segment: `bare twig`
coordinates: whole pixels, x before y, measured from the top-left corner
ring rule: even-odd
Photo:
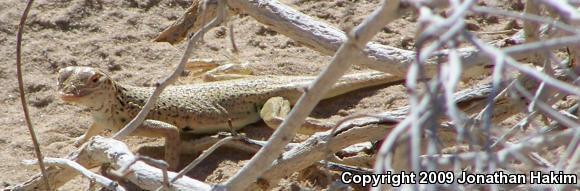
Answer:
[[[307,140],[290,150],[282,154],[280,158],[273,163],[271,168],[264,173],[260,179],[260,185],[265,189],[274,186],[279,179],[288,176],[297,171],[301,170],[326,158],[329,152],[334,153],[350,145],[367,141],[374,141],[383,138],[383,135],[391,131],[392,127],[398,120],[403,118],[405,115],[398,115],[399,112],[386,112],[375,117],[359,118],[344,122],[337,131],[331,134],[331,130],[324,132],[316,133]]]
[[[308,141],[300,143],[291,143],[285,148],[286,152],[283,154],[284,158],[274,162],[272,167],[262,175],[261,182],[275,183],[277,179],[284,177],[296,171],[307,167],[321,160],[323,160],[327,153],[325,137],[330,136],[327,132],[317,134]],[[382,119],[393,122],[387,119],[403,120],[407,114],[410,108],[404,107],[399,109],[382,113],[370,118],[355,119],[343,125],[335,131],[334,145],[328,145],[334,151],[355,143],[373,140],[377,140],[383,138],[385,133],[391,130],[390,126],[385,127],[378,119]],[[481,100],[491,92],[489,84],[485,84],[459,92],[454,96],[459,107],[469,115],[476,111],[468,108],[476,106],[479,107],[485,105],[485,100]],[[72,172],[61,169],[58,171],[51,171],[50,176],[53,181],[51,185],[60,186],[74,177]],[[191,148],[199,146],[203,148],[207,148],[217,142],[219,138],[209,137],[205,137],[206,141],[198,140],[184,143],[183,145]],[[80,154],[76,153],[73,160],[88,168],[92,168],[100,164],[91,161],[93,157],[89,157],[85,154]],[[237,149],[239,146],[255,148],[265,144],[261,142],[250,140],[243,140],[242,144],[235,143]],[[499,100],[500,105],[496,106],[496,110],[514,110],[514,106],[502,98],[503,101]],[[30,188],[42,181],[38,177],[17,188]],[[513,114],[505,111],[502,115],[495,115],[493,121],[501,121]],[[183,148],[183,150],[189,150],[189,148]],[[244,149],[252,152],[252,149]],[[395,160],[404,162],[406,160]],[[388,123],[385,125],[394,125]],[[84,152],[84,149],[79,150]]]
[[[544,4],[550,8],[553,9],[558,12],[558,15],[562,17],[567,21],[580,21],[580,15],[578,12],[577,8],[574,7],[569,4],[565,1],[561,1],[543,0],[533,0],[536,2],[540,2]]]
[[[47,177],[48,177],[45,167],[42,153],[37,138],[35,131],[31,122],[24,89],[24,84],[22,75],[21,62],[21,51],[22,37],[27,17],[34,0],[28,0],[25,8],[21,16],[20,21],[18,28],[17,38],[16,53],[16,64],[18,83],[22,108],[25,119],[31,138],[33,144],[39,167],[41,171],[45,184],[47,190],[52,190]]]
[[[268,144],[264,147],[235,175],[230,179],[221,188],[229,190],[235,189],[240,190],[244,189],[257,179],[269,166],[263,164],[271,164],[274,159],[281,153],[283,148],[291,139],[295,135],[296,129],[304,122],[306,118],[325,93],[330,89],[331,85],[337,81],[351,65],[353,60],[360,57],[361,49],[382,27],[397,17],[399,8],[398,1],[383,1],[380,8],[376,10],[356,28],[352,31],[351,35],[336,53],[331,62],[322,72],[298,101],[288,116],[270,138]]]
[[[225,138],[220,140],[211,147],[208,149],[202,152],[202,154],[180,171],[171,181],[172,182],[176,180],[185,175],[185,173],[189,172],[191,170],[206,158],[215,151],[215,150],[223,145],[236,139],[238,139],[238,137],[227,137]]]
[[[553,46],[563,46],[570,43],[569,41],[580,41],[580,36],[576,36],[566,37],[538,42],[533,43],[529,43],[515,47],[516,46],[504,50],[504,51],[499,50],[484,43],[480,40],[474,37],[467,32],[463,34],[466,35],[468,40],[487,54],[491,58],[493,58],[515,52],[523,51],[527,50],[529,52],[536,50],[544,50],[549,48],[553,48]],[[518,70],[521,72],[544,82],[548,85],[552,86],[563,92],[574,95],[580,96],[580,88],[576,86],[564,83],[547,75],[527,66],[523,66],[511,57],[507,56],[505,58],[505,63],[509,66]]]
[[[225,17],[225,5],[223,0],[218,0],[218,14],[211,22],[206,25],[201,29],[192,35],[189,39],[188,44],[181,58],[180,62],[172,74],[171,74],[162,81],[156,84],[156,87],[152,94],[149,98],[146,103],[136,117],[131,120],[127,125],[112,137],[116,139],[121,139],[125,137],[135,130],[139,126],[140,126],[153,106],[155,105],[156,101],[166,87],[173,83],[182,73],[188,60],[191,56],[193,52],[193,49],[197,47],[197,44],[201,38],[201,36],[205,33],[210,29],[221,24]]]
[[[327,145],[325,149],[326,153],[326,160],[324,161],[324,165],[326,169],[330,169],[329,163],[330,165],[330,161],[334,155],[335,151],[333,153],[333,149],[331,149],[331,146],[334,145],[333,143],[336,131],[346,123],[351,122],[354,120],[362,118],[372,118],[378,121],[375,123],[383,123],[387,122],[392,123],[397,123],[400,121],[399,120],[389,115],[378,115],[362,114],[360,115],[356,115],[348,117],[345,118],[341,120],[330,130],[329,131],[329,135],[331,136],[327,136]],[[342,131],[348,131],[348,129],[343,127],[339,130]],[[355,126],[350,126],[353,127]]]
[[[517,130],[523,129],[523,127],[527,126],[531,120],[535,118],[538,114],[536,111],[533,111],[521,120],[520,121],[519,123],[511,127],[508,131],[503,134],[498,138],[495,141],[490,147],[492,149],[498,145],[504,142],[508,137],[513,135],[513,133]]]
[[[326,23],[310,17],[276,0],[259,0],[255,1],[241,0],[232,1],[228,0],[227,3],[229,7],[237,12],[242,12],[251,16],[259,22],[268,25],[270,29],[274,30],[314,50],[326,55],[334,55],[338,49],[347,39],[347,34],[335,27]],[[363,51],[364,56],[357,60],[357,64],[366,66],[372,69],[389,73],[402,78],[404,77],[409,65],[413,62],[415,56],[415,52],[388,46],[375,42],[371,42],[366,45]],[[190,10],[177,21],[164,31],[159,37],[174,36],[178,36],[184,32],[181,31],[192,29],[197,31],[199,19],[204,16],[196,15],[191,15]],[[402,17],[406,11],[413,13],[413,9],[421,6],[438,7],[447,7],[449,2],[446,0],[423,0],[419,1],[411,0],[405,0],[400,5],[396,18]],[[464,75],[467,78],[478,75],[485,71],[488,64],[479,60],[472,60],[466,63]],[[465,49],[458,49],[463,59],[477,58],[476,52],[469,48]],[[434,74],[437,63],[435,60],[428,60],[428,65],[425,66],[427,74]],[[176,38],[160,40],[175,43],[180,40]]]
[[[470,9],[477,13],[481,13],[497,15],[506,16],[512,18],[519,18],[528,21],[538,23],[543,23],[549,26],[553,26],[561,30],[574,34],[580,34],[579,30],[573,26],[567,24],[553,19],[549,19],[535,14],[523,13],[503,10],[487,7],[478,6],[474,6]]]
[[[117,170],[112,172],[113,175],[117,175],[119,177],[123,177],[130,173],[130,168],[139,161],[142,161],[159,169],[161,169],[162,173],[163,186],[159,189],[164,188],[169,189],[170,185],[168,175],[168,170],[167,170],[169,166],[165,161],[151,158],[151,157],[137,155],[133,158],[134,159],[124,166],[122,166]]]
[[[61,167],[71,169],[77,172],[90,180],[110,190],[121,191],[126,190],[121,186],[115,182],[101,175],[95,173],[91,171],[79,164],[73,161],[67,159],[57,158],[44,158],[43,162],[49,165]],[[30,165],[40,162],[35,160],[33,161],[24,161],[24,163]]]
[[[563,124],[563,125],[573,129],[576,127],[580,127],[580,124],[562,115],[551,107],[551,106],[541,101],[536,101],[538,102],[534,102],[539,110],[546,115],[553,119],[559,123]],[[570,143],[569,147],[567,152],[564,153],[561,159],[562,160],[566,159],[567,157],[571,155],[574,149],[572,148],[576,148],[576,144],[580,141],[580,136],[574,136],[574,137]],[[520,85],[516,84],[516,88],[520,94],[522,94],[525,98],[529,100],[533,99],[531,94]]]
[[[436,161],[441,165],[441,169],[447,169],[451,168],[452,161],[456,160],[461,161],[463,167],[464,165],[476,163],[476,160],[488,160],[492,158],[498,159],[498,164],[504,164],[515,157],[515,153],[518,153],[526,155],[540,148],[556,146],[568,143],[574,136],[577,130],[571,129],[565,131],[542,136],[537,136],[533,138],[510,146],[497,152],[492,153],[491,157],[488,152],[473,152],[463,153],[456,155],[442,155],[422,156],[422,164],[425,165],[430,161]]]
[[[328,155],[354,143],[384,138],[384,134],[390,132],[379,152],[375,165],[376,173],[383,173],[388,170],[418,170],[422,169],[437,170],[450,167],[457,169],[463,165],[471,165],[478,170],[494,171],[509,164],[508,158],[521,161],[524,166],[540,166],[562,169],[566,160],[576,163],[580,158],[580,151],[576,146],[580,140],[580,134],[575,127],[555,136],[570,142],[565,155],[557,165],[539,156],[536,152],[545,143],[553,144],[563,141],[551,138],[554,131],[545,131],[531,138],[515,144],[505,140],[512,131],[494,140],[495,144],[486,148],[485,152],[473,151],[451,155],[438,155],[440,142],[454,142],[462,144],[464,134],[468,139],[479,132],[466,128],[484,126],[486,130],[485,137],[492,137],[490,130],[499,122],[523,110],[516,102],[509,99],[508,88],[504,87],[506,68],[512,68],[524,73],[521,78],[531,79],[523,89],[515,81],[511,83],[525,93],[539,86],[535,96],[529,93],[521,97],[512,97],[518,100],[531,100],[529,121],[538,113],[543,113],[556,123],[569,127],[579,126],[576,118],[560,114],[550,106],[562,96],[580,94],[580,90],[575,83],[580,80],[576,75],[562,81],[550,74],[551,62],[544,58],[544,71],[539,71],[516,61],[530,58],[530,53],[536,53],[557,61],[551,50],[568,46],[576,46],[580,40],[579,31],[574,28],[577,15],[566,2],[543,2],[557,14],[562,14],[563,22],[539,16],[537,10],[527,10],[527,14],[515,15],[509,11],[495,11],[490,8],[473,6],[475,1],[444,0],[434,1],[405,1],[401,3],[383,1],[380,8],[348,35],[323,22],[314,20],[274,0],[239,1],[225,0],[207,0],[200,12],[192,14],[193,7],[201,5],[199,0],[188,11],[189,16],[198,17],[189,24],[196,33],[191,37],[181,61],[174,73],[159,83],[155,93],[149,99],[144,110],[114,137],[121,138],[130,133],[131,129],[137,126],[165,87],[172,83],[183,68],[183,61],[188,59],[205,32],[223,20],[226,4],[233,10],[244,12],[277,31],[324,54],[335,54],[332,62],[312,84],[296,105],[288,117],[253,159],[224,184],[213,187],[172,173],[166,174],[183,183],[191,181],[201,190],[214,189],[242,190],[256,182],[261,186],[272,187],[280,178],[318,162]],[[378,114],[379,118],[362,118],[366,125],[338,125],[343,128],[316,134],[305,142],[289,144],[296,131],[328,88],[349,68],[354,59],[371,68],[394,73],[401,79],[406,72],[411,96],[410,106],[395,111]],[[527,33],[535,36],[523,36],[523,31],[513,36],[520,43],[527,37],[526,44],[500,49],[484,43],[471,33],[465,32],[463,19],[468,10],[478,13],[486,13],[524,19],[525,23],[536,25],[527,29]],[[402,11],[412,7],[419,9],[421,34],[417,36],[417,53],[368,42],[372,36],[388,22],[401,16]],[[491,84],[480,85],[481,91],[463,97],[455,93],[461,76],[474,76],[466,73],[474,66],[485,69],[481,71],[495,70]],[[143,161],[130,161],[124,157],[134,157],[128,153],[123,155],[102,157],[120,161],[114,162],[103,160],[119,166],[130,164],[127,168],[143,169]],[[452,14],[445,18],[433,13],[432,5],[424,2],[442,2],[451,4]],[[212,151],[233,138],[218,141],[214,138],[199,147],[206,148],[213,143],[218,142],[189,166],[194,166]],[[540,34],[548,34],[545,26],[572,35],[548,40],[540,40]],[[434,137],[437,130],[451,130],[450,126],[457,129],[460,135],[441,141]],[[393,129],[394,122],[382,125],[380,115],[389,115],[403,120]],[[166,184],[157,176],[147,188],[153,189]],[[458,48],[462,36],[476,47]],[[453,124],[439,121],[444,107]],[[466,117],[479,113],[485,116],[484,121],[472,120]],[[419,147],[427,143],[427,154],[421,161]],[[85,157],[74,161],[88,168],[92,166]],[[264,144],[249,140],[248,151]],[[547,88],[559,89],[561,93],[543,93]],[[159,169],[151,168],[149,172],[160,175]],[[164,32],[165,38],[180,38]],[[570,170],[578,164],[568,164],[566,171]],[[429,141],[422,141],[423,134],[429,136]],[[69,177],[59,178],[58,181],[68,181]],[[572,65],[576,65],[575,58],[571,58]],[[441,50],[446,44],[451,49]],[[467,98],[468,106],[461,103]],[[132,180],[140,179],[133,174]],[[208,24],[204,21],[215,18]],[[428,190],[437,187],[426,186]],[[544,95],[552,96],[543,100]],[[491,148],[503,149],[498,152]],[[492,185],[491,190],[499,189]],[[540,28],[537,24],[546,24]],[[52,178],[58,173],[51,173]]]

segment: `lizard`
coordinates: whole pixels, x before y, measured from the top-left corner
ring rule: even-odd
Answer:
[[[165,137],[165,159],[169,164],[171,169],[175,169],[179,161],[179,153],[180,137],[181,133],[204,134],[225,131],[237,130],[247,125],[257,122],[261,119],[271,128],[276,128],[290,111],[290,107],[294,105],[315,78],[314,76],[253,76],[201,83],[169,86],[165,89],[141,126],[136,129],[131,135],[151,137]],[[69,66],[59,70],[57,84],[60,97],[64,102],[83,106],[89,109],[92,116],[93,122],[86,132],[75,140],[75,146],[79,146],[95,135],[106,129],[116,132],[126,125],[141,109],[153,91],[155,87],[139,87],[125,84],[115,81],[105,72],[97,68],[77,66]],[[343,76],[323,98],[326,99],[362,88],[380,85],[390,82],[391,75],[378,72],[368,72]],[[309,119],[305,124],[304,128],[299,128],[298,133],[308,134],[329,129],[319,129],[316,121]]]

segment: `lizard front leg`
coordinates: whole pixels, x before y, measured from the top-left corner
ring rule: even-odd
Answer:
[[[73,144],[75,147],[79,147],[80,146],[86,142],[92,137],[98,134],[104,130],[105,129],[103,126],[96,123],[93,123],[87,130],[84,134],[79,137],[76,138]]]
[[[175,126],[167,123],[155,120],[145,120],[142,125],[135,130],[131,135],[149,137],[165,137],[165,161],[170,165],[169,170],[176,170],[179,164],[181,140],[180,137],[180,133],[179,128]]]
[[[270,128],[275,129],[280,125],[287,116],[291,109],[291,106],[289,101],[281,97],[272,97],[266,102],[260,111],[260,115],[263,120]],[[335,125],[323,121],[311,118],[307,118],[304,124],[299,128],[297,132],[301,134],[311,135],[317,132],[326,131],[332,129]]]

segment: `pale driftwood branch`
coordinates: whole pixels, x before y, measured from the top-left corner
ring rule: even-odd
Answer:
[[[251,16],[259,22],[269,26],[273,30],[303,44],[312,49],[326,55],[332,55],[338,50],[339,46],[347,41],[347,35],[342,31],[324,22],[314,19],[275,0],[265,0],[251,1],[245,0],[235,1],[227,0],[228,7],[235,11],[247,14]],[[392,74],[402,79],[408,67],[413,61],[415,56],[414,52],[372,42],[367,44],[364,50],[364,56],[357,60],[357,64],[363,65],[376,70]],[[174,43],[178,42],[184,37],[178,38],[173,37],[182,35],[189,30],[196,30],[201,26],[200,22],[200,18],[211,18],[215,14],[215,10],[208,9],[205,13],[205,15],[193,14],[193,9],[200,7],[195,2],[182,17],[158,36],[156,41]],[[487,60],[483,59],[475,49],[466,48],[458,50],[463,59],[468,59],[466,68],[470,70],[465,72],[464,77],[468,77],[477,76],[487,70],[485,68],[488,64]],[[426,0],[424,1],[403,1],[399,7],[399,10],[394,17],[399,18],[407,11],[412,11],[414,7],[426,5],[432,7],[444,7],[448,6],[448,1],[439,0],[433,1]],[[431,73],[435,72],[437,62],[434,60],[429,60],[426,67],[427,73]],[[445,55],[445,50],[440,53]]]
[[[122,177],[143,189],[149,190],[153,190],[159,187],[163,186],[163,174],[161,170],[140,161],[134,162],[136,157],[123,142],[108,138],[104,138],[99,136],[96,136],[90,140],[84,150],[84,154],[90,157],[98,163],[103,164],[111,164],[112,168],[117,168],[129,166],[129,167],[126,171],[128,173]],[[170,184],[172,190],[210,190],[211,186],[207,184],[188,177],[181,177]],[[172,172],[168,172],[169,179],[177,176],[177,173]],[[134,163],[133,165],[128,165]]]
[[[511,49],[504,49],[504,53],[509,54],[511,50],[512,55],[513,54],[524,55],[528,55],[530,51],[544,51],[548,44],[548,48],[561,47],[573,44],[578,42],[580,38],[576,37],[564,37],[566,38],[557,39],[557,42],[556,42],[551,45],[550,46],[550,41],[533,44],[528,44],[524,46],[514,47]],[[464,63],[467,67],[469,64],[478,65],[479,61],[487,62],[488,63],[487,59],[483,59],[482,60],[481,55],[483,55],[480,50],[472,48],[470,49],[461,49],[457,50],[457,52],[462,59],[466,60],[470,59],[475,60],[474,62]],[[346,41],[347,43],[345,44],[356,45],[357,45],[356,43],[348,43],[348,41],[352,39],[347,40],[345,35],[343,33],[339,33],[343,35],[342,41],[337,44],[340,44]],[[371,50],[370,52],[368,48],[373,46],[368,45],[366,50],[367,55],[365,56],[369,57],[367,56],[372,54]],[[61,174],[66,171],[63,170],[58,170],[60,171],[52,171],[51,175],[55,172],[61,173]],[[265,11],[263,10],[259,10],[262,8],[260,7],[254,7],[251,9],[256,9],[260,11]],[[255,2],[267,3],[269,2],[263,1],[252,1]],[[58,179],[62,181],[62,177],[58,176],[52,176],[54,177],[58,177]],[[228,1],[229,4],[240,3],[238,2],[232,2]],[[83,159],[78,159],[78,160],[87,162],[88,160]],[[364,47],[366,45],[362,44],[364,45],[357,44],[360,47]],[[315,153],[318,151],[314,150],[310,150],[311,152]],[[515,109],[511,108],[507,110],[513,111]],[[401,56],[403,55],[402,54],[398,54],[395,56]],[[334,49],[335,52],[338,46],[337,45]],[[406,57],[404,59],[400,59],[398,60],[403,60],[410,57]],[[349,131],[344,130],[346,131],[340,133],[345,133]],[[410,58],[414,57],[413,53]],[[307,33],[311,33],[310,31],[306,31]],[[563,42],[564,39],[569,40]],[[255,178],[256,177],[251,177],[249,179]],[[294,147],[294,151],[295,149],[299,147]],[[301,156],[299,155],[292,155],[295,156]],[[266,171],[266,173],[270,172],[271,171]],[[275,3],[277,3],[274,1],[270,1]],[[308,17],[304,17],[308,19],[310,18]],[[406,54],[402,56],[404,56],[408,56]],[[396,60],[393,58],[389,58],[394,60]],[[502,115],[504,113],[502,113],[498,115]],[[576,160],[579,157],[575,157]],[[302,164],[306,166],[306,163]],[[330,54],[334,51],[331,52],[327,54]],[[275,168],[271,168],[270,170],[274,169]],[[212,17],[207,17],[210,18],[214,18]],[[315,42],[318,43],[322,43],[320,42]],[[212,5],[214,4],[210,4],[208,5]],[[308,34],[306,35],[310,35],[312,34]],[[335,43],[337,42],[333,42],[331,43]],[[445,53],[445,51],[441,52]],[[407,71],[403,71],[403,73],[405,72]],[[278,162],[282,162],[284,161],[280,161]],[[92,165],[88,165],[86,166],[90,166]],[[356,36],[356,32],[355,35],[353,36]],[[373,66],[368,65],[371,67]],[[470,112],[465,111],[468,113]],[[244,3],[246,2],[241,2]],[[324,43],[326,42],[321,42]],[[284,137],[287,138],[289,137]]]
[[[289,175],[295,171],[300,170],[316,162],[325,158],[325,148],[328,143],[326,141],[330,131],[316,134],[308,140],[291,150],[283,154],[281,159],[277,160],[269,170],[265,172],[259,180],[259,185],[264,187],[273,186],[281,178]],[[380,122],[375,118],[367,118],[358,122],[350,122],[356,125],[352,132],[348,130],[341,131],[334,140],[338,144],[333,146],[341,146],[343,143],[348,145],[353,143],[374,140],[383,138],[380,133],[385,133],[390,131],[393,135],[392,129],[386,129],[384,125],[376,125]],[[490,95],[492,89],[490,84],[484,84],[476,88],[464,90],[455,95],[457,104],[460,105],[462,110],[468,114],[476,114],[487,105],[486,97]],[[494,108],[494,112],[499,114],[494,116],[491,120],[494,124],[502,121],[525,108],[516,103],[508,101],[508,96],[502,96],[495,100],[497,105]],[[404,119],[410,108],[401,108],[401,109],[380,114],[379,115],[389,116],[395,119]],[[399,159],[397,163],[395,169],[400,169],[405,166],[406,160]],[[525,88],[533,89],[538,83],[528,83]],[[349,134],[358,131],[362,134],[366,134],[366,136],[359,137],[354,134]],[[331,152],[336,152],[340,147],[338,148],[333,148]],[[398,155],[403,153],[395,153]],[[398,150],[403,149],[399,147]]]
[[[241,0],[239,1],[227,1],[228,7],[235,11],[246,13],[262,23],[267,25],[273,30],[324,54],[331,55],[338,50],[339,45],[346,41],[346,34],[331,25],[314,19],[275,0],[263,0],[253,1]],[[415,57],[415,52],[369,42],[365,49],[365,55],[356,62],[373,69],[393,74],[402,78]],[[194,14],[198,2],[193,2],[192,7],[177,21],[160,34],[156,40],[165,42],[176,43],[184,38],[173,38],[175,36],[179,36],[189,30],[197,30],[202,26],[200,18],[211,18],[216,14],[215,8],[207,8],[204,15]],[[491,64],[484,54],[474,48],[461,48],[457,50],[463,62],[463,78],[478,76],[488,71]],[[400,7],[403,10],[409,10],[414,6],[426,5],[430,7],[443,7],[448,6],[448,1],[429,1],[404,1]],[[539,19],[532,16],[530,20],[537,22],[544,22],[570,32],[577,31],[572,27],[560,22],[556,22],[552,20]],[[428,60],[425,66],[426,75],[431,75],[435,73],[438,61]],[[510,54],[515,59],[521,59],[529,56],[529,52],[514,51],[513,53],[506,49],[506,53]],[[524,32],[514,34],[511,39],[524,39]],[[474,11],[490,11],[483,7],[474,6]],[[445,57],[447,54],[447,50],[441,50],[437,55]],[[579,42],[578,38],[573,40],[569,45]],[[532,48],[536,51],[543,51],[543,50]],[[558,45],[562,47],[567,45]],[[171,36],[172,38],[165,38]],[[502,12],[498,13],[507,14]]]
[[[80,149],[69,156],[68,160],[76,162],[81,166],[87,169],[93,168],[105,164],[111,164],[112,168],[129,167],[126,171],[129,172],[123,178],[133,183],[143,189],[149,190],[153,190],[163,185],[163,171],[140,161],[136,162],[136,156],[132,154],[128,148],[123,142],[108,138],[104,138],[99,136],[94,136],[88,143],[83,145]],[[73,178],[77,175],[76,171],[68,168],[60,168],[52,166],[47,169],[50,184],[58,188]],[[212,186],[188,177],[183,177],[171,184],[171,188],[177,190],[210,190]],[[38,186],[43,182],[38,174],[37,176],[22,184],[9,188],[12,190],[43,190]],[[169,178],[175,177],[178,173],[169,172]]]
[[[66,168],[61,168],[53,166],[49,166],[47,170],[48,177],[52,187],[58,188],[78,175],[74,170]],[[200,152],[207,149],[212,145],[221,140],[220,135],[216,136],[206,137],[189,141],[183,142],[181,150],[181,153],[193,153]],[[88,169],[96,167],[101,164],[92,159],[91,157],[84,152],[86,145],[69,155],[66,159],[67,160],[73,161]],[[232,142],[228,142],[225,146],[253,153],[257,152],[265,142],[248,139],[240,139]],[[41,175],[35,175],[33,178],[21,184],[8,188],[12,190],[42,190],[41,187],[44,182],[41,178]],[[297,143],[293,143],[288,145],[288,147],[284,150],[289,150],[297,145]]]
[[[345,122],[334,134],[331,131],[321,132],[314,135],[307,140],[295,146],[290,150],[281,155],[282,157],[274,162],[271,168],[264,173],[259,180],[259,186],[266,188],[276,185],[277,181],[281,178],[288,176],[317,162],[325,159],[327,152],[327,146],[333,153],[352,144],[383,139],[385,134],[393,134],[393,126],[395,121],[404,120],[399,123],[408,123],[406,116],[409,111],[409,107],[404,107],[399,109],[378,114],[372,117],[357,118],[353,120]],[[485,99],[491,92],[491,87],[488,83],[474,88],[464,90],[459,92],[454,95],[456,103],[462,108],[459,108],[468,114],[475,114],[484,107],[487,103]],[[497,100],[499,104],[494,108],[502,115],[494,115],[492,121],[496,122],[500,122],[510,117],[518,111],[518,107],[511,102],[506,102],[507,95]],[[395,166],[396,169],[402,169],[406,164],[408,160],[397,159]],[[442,140],[454,140],[454,133],[449,132],[448,128],[441,131],[444,133],[452,133]],[[404,144],[396,150],[404,150]],[[329,144],[328,138],[332,137],[332,144]],[[395,153],[398,156],[406,153]],[[477,132],[469,132],[472,134],[477,134]],[[405,155],[400,157],[407,158]]]
[[[222,188],[229,190],[243,190],[256,181],[259,176],[270,167],[263,164],[270,164],[282,153],[283,149],[290,141],[295,134],[297,128],[303,124],[306,118],[329,89],[346,71],[351,65],[355,58],[360,58],[361,49],[376,33],[387,24],[398,17],[399,7],[399,1],[383,1],[380,7],[373,12],[372,14],[353,30],[346,42],[342,44],[329,65],[325,68],[299,100],[288,116],[269,139],[268,144],[261,149],[243,168],[225,183]]]
[[[285,35],[315,50],[327,55],[333,55],[346,40],[347,36],[344,32],[322,21],[318,21],[275,0],[267,0],[249,1],[245,0],[239,1],[232,1],[228,0],[227,3],[229,8],[233,10],[248,14],[257,20],[257,21],[269,26],[273,30]],[[366,51],[367,56],[363,57],[362,64],[381,71],[393,71],[393,66],[401,67],[412,60],[413,52],[382,45],[371,43]],[[171,26],[160,34],[156,41],[163,41],[175,43],[182,39],[178,38],[167,39],[166,36],[177,36],[184,33],[181,31],[194,30],[201,25],[192,23],[198,23],[200,18],[208,17],[215,14],[215,11],[209,11],[204,15],[194,15],[190,14],[197,5],[192,5],[189,11]],[[396,71],[404,71],[402,68]]]
[[[51,186],[55,188],[58,188],[78,175],[74,170],[66,168],[62,168],[54,166],[48,166],[47,171],[48,179]],[[87,145],[85,144],[80,148],[70,153],[65,157],[65,159],[73,161],[88,169],[90,169],[98,166],[99,164],[89,156],[86,153],[85,149]],[[41,174],[35,175],[27,181],[17,185],[7,188],[10,190],[19,190],[26,191],[39,190],[43,190],[41,184],[44,184]]]
[[[67,159],[57,158],[44,158],[44,163],[50,166],[56,166],[73,170],[94,182],[97,183],[103,187],[109,189],[109,190],[124,191],[125,189],[115,182],[101,175],[95,173],[91,171],[79,164],[73,161]],[[35,160],[33,161],[24,161],[24,163],[28,165],[36,164],[39,162]]]
[[[270,188],[276,185],[279,179],[290,175],[295,172],[303,169],[321,160],[325,159],[329,150],[333,153],[350,145],[362,142],[378,140],[384,137],[384,134],[389,132],[392,125],[392,121],[381,121],[380,119],[372,118],[366,118],[344,125],[342,128],[353,126],[346,131],[333,134],[329,131],[314,134],[310,138],[291,150],[284,153],[281,158],[275,161],[270,169],[263,173],[258,182],[258,186],[264,189]],[[333,138],[330,145],[328,140],[331,136]],[[388,124],[380,124],[384,122]]]
[[[305,45],[325,55],[334,55],[341,45],[347,41],[347,35],[340,30],[324,22],[316,20],[277,1],[263,0],[261,1],[228,1],[228,5],[232,8],[240,11],[251,16],[259,22],[268,26],[272,29]],[[402,76],[406,70],[406,65],[410,63],[414,54],[413,52],[375,43],[369,43],[365,49],[365,56],[356,61],[370,68],[381,71],[388,72],[394,75]],[[402,12],[398,11],[394,19],[398,18],[402,16]]]

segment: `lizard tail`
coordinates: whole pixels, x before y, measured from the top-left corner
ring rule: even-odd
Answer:
[[[324,99],[330,98],[350,92],[359,89],[381,85],[395,82],[395,79],[400,79],[393,75],[380,72],[369,72],[365,73],[361,73],[355,74],[345,75],[339,79],[339,80],[331,89],[326,95]]]

